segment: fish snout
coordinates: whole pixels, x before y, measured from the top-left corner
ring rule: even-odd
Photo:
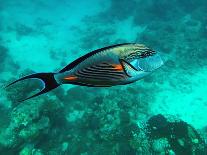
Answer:
[[[160,53],[157,53],[152,56],[146,57],[148,58],[141,59],[139,60],[138,65],[140,69],[147,72],[151,72],[161,67],[164,63],[160,55],[158,54]]]

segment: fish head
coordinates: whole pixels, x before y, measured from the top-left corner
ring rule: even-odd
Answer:
[[[159,68],[164,64],[163,60],[160,55],[161,54],[155,53],[154,54],[149,56],[137,58],[134,59],[129,62],[136,70],[141,71],[139,70],[146,72],[151,72]]]
[[[161,67],[164,63],[159,53],[158,53],[154,51],[149,54],[146,53],[138,56],[137,56],[132,59],[133,58],[126,60],[122,60],[122,64],[126,73],[128,76],[136,79],[140,79],[146,76],[155,70]]]
[[[163,65],[164,63],[163,59],[161,57],[160,53],[157,52],[149,48],[142,44],[138,44],[134,43],[136,44],[131,44],[121,47],[125,49],[123,50],[122,48],[121,52],[122,50],[121,55],[120,53],[122,59],[129,63],[134,69],[139,71],[139,70],[147,72],[151,72],[157,69]]]

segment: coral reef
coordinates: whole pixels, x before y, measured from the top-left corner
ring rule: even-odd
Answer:
[[[141,103],[139,98],[134,98],[137,91],[131,87],[127,87],[120,89],[114,88],[110,90],[102,89],[97,92],[95,88],[79,87],[75,87],[67,91],[67,96],[61,97],[62,89],[54,91],[54,95],[48,97],[44,96],[39,99],[21,104],[11,111],[11,115],[10,122],[3,132],[0,136],[1,150],[9,153],[20,152],[20,154],[28,154],[32,152],[36,152],[40,154],[47,152],[51,154],[58,152],[62,154],[99,154],[100,150],[104,154],[140,154],[176,152],[177,148],[173,148],[175,142],[181,145],[190,145],[191,149],[186,149],[192,153],[192,150],[199,152],[204,151],[204,141],[193,127],[182,121],[173,117],[165,117],[161,115],[154,116],[144,123],[143,120],[146,120],[151,115],[147,112],[148,106],[147,102],[152,102],[148,99],[142,99]],[[180,139],[173,140],[170,135],[172,135],[171,130],[175,136]],[[27,92],[32,90],[34,86],[28,87]],[[78,93],[82,94],[80,99]],[[141,121],[138,124],[137,119]],[[184,133],[180,133],[182,129]],[[59,99],[62,99],[61,103]],[[169,128],[174,128],[173,130]]]
[[[144,125],[142,124],[140,127],[140,132],[134,134],[134,138],[132,139],[131,144],[134,148],[137,148],[139,153],[152,154],[171,154],[182,155],[186,154],[191,155],[197,154],[195,155],[207,154],[206,145],[203,138],[201,136],[192,126],[181,120],[173,116],[164,116],[160,114],[158,115],[152,116]]]
[[[65,100],[60,96],[61,90],[54,91],[54,96],[45,97],[41,97],[41,99],[34,99],[34,101],[26,102],[23,104],[18,105],[12,110],[11,115],[10,122],[0,136],[1,150],[5,152],[6,150],[11,152],[20,151],[21,153],[34,151],[34,149],[49,151],[53,150],[56,152],[67,152],[71,154],[77,154],[84,153],[84,150],[89,153],[95,152],[91,146],[97,143],[97,148],[104,148],[109,153],[111,149],[115,150],[114,154],[122,152],[130,153],[135,151],[128,142],[133,137],[132,132],[136,132],[139,130],[135,122],[137,110],[147,109],[148,104],[139,105],[143,103],[137,102],[133,94],[126,93],[130,88],[130,91],[135,93],[136,91],[129,87],[121,90],[115,88],[109,92],[104,89],[98,92],[93,88],[75,87],[67,91],[68,97],[65,96]],[[27,95],[29,91],[33,91],[34,87],[34,84],[30,85],[26,84],[22,84],[15,88],[8,90],[8,96],[12,96],[18,92],[24,87],[28,87],[23,94]],[[13,104],[17,98],[13,97],[8,98]],[[142,118],[147,117],[146,111],[142,116]],[[70,106],[61,105],[61,103],[68,104]],[[116,143],[116,147],[114,144],[109,145],[110,142]],[[82,97],[77,97],[80,92]],[[64,102],[59,102],[61,97]],[[122,94],[126,94],[127,96],[120,95]],[[138,108],[132,108],[130,107],[140,107]],[[102,141],[100,145],[98,141]],[[101,150],[97,150],[97,154]]]

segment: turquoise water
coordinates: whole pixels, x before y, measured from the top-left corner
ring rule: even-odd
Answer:
[[[0,7],[0,100],[0,155],[7,155],[121,155],[161,155],[165,154],[188,155],[207,155],[206,149],[207,133],[207,100],[206,95],[207,89],[207,0],[173,0],[169,1],[163,0],[134,0],[130,1],[124,0],[96,0],[80,1],[64,0],[60,1],[56,0],[47,1],[43,0],[30,1],[10,0],[0,0]],[[46,94],[19,104],[16,100],[34,92],[40,84],[36,81],[26,81],[4,90],[4,86],[12,81],[30,73],[39,72],[55,72],[61,69],[74,60],[93,50],[110,45],[131,42],[142,43],[161,53],[165,60],[165,64],[154,73],[139,81],[128,85],[105,88],[92,88],[69,85],[64,85]]]

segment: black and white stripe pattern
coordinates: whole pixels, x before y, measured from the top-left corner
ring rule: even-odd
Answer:
[[[133,52],[132,52],[125,57],[126,60],[131,60],[135,59],[144,58],[155,55],[156,53],[156,52],[148,48],[139,48],[137,49]]]

